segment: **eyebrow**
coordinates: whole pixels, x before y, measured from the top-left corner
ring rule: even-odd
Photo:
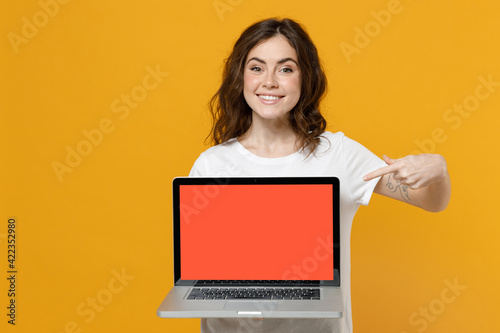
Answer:
[[[278,64],[282,64],[288,61],[292,61],[293,62],[298,66],[298,64],[293,58],[287,57],[289,58],[284,58],[278,61]],[[253,57],[247,61],[247,65],[250,61],[255,60],[261,63],[265,64],[267,63],[263,60],[257,57]]]

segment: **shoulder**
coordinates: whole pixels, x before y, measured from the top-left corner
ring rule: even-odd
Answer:
[[[326,140],[327,141],[334,142],[338,142],[342,140],[345,136],[346,135],[342,132],[339,132],[333,133],[329,131],[325,131],[319,136],[320,140],[321,144],[322,143]]]
[[[326,154],[330,154],[334,152],[340,153],[340,151],[343,140],[345,137],[344,133],[340,132],[333,133],[328,131],[324,131],[319,137],[320,141],[314,153],[319,155]]]
[[[355,151],[359,149],[367,149],[363,145],[354,140],[347,136],[342,132],[338,132],[334,133],[326,131],[320,136],[320,145],[330,144],[332,148],[342,149],[344,152]]]
[[[342,132],[338,132],[334,133],[326,131],[320,136],[320,143],[315,152],[315,156],[332,159],[339,162],[342,161],[347,164],[351,164],[355,161],[358,162],[354,164],[363,163],[361,162],[372,159],[376,156],[372,152],[363,145],[348,137]],[[378,157],[376,160],[380,160]]]

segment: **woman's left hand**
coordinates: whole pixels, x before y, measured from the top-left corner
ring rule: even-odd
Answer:
[[[421,154],[419,155],[411,155],[398,159],[392,159],[384,155],[384,161],[389,165],[378,169],[366,175],[363,179],[366,181],[379,177],[383,178],[378,182],[374,191],[385,196],[404,201],[429,211],[437,212],[445,209],[449,203],[451,192],[451,185],[446,163],[445,159],[441,155],[433,154]],[[393,179],[397,184],[392,183]]]
[[[364,178],[365,181],[381,176],[392,173],[393,179],[403,185],[407,185],[411,189],[418,189],[426,186],[432,183],[436,183],[446,179],[447,175],[447,165],[445,160],[441,155],[433,154],[422,154],[418,155],[411,155],[398,159],[392,159],[384,155],[383,159],[389,165],[378,169],[368,174]]]

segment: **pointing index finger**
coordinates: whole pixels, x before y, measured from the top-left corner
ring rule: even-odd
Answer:
[[[366,181],[372,180],[373,179],[393,172],[396,171],[397,167],[393,164],[378,169],[364,176],[363,179]]]

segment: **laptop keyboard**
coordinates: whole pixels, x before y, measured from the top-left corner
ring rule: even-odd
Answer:
[[[254,280],[197,280],[195,287],[212,287],[216,286],[225,287],[242,287],[246,286],[251,287],[303,287],[315,287],[319,286],[319,281],[315,280]]]
[[[276,300],[320,300],[320,288],[222,288],[212,287],[210,288],[193,288],[190,293],[187,299],[192,300],[222,300],[247,299]]]

